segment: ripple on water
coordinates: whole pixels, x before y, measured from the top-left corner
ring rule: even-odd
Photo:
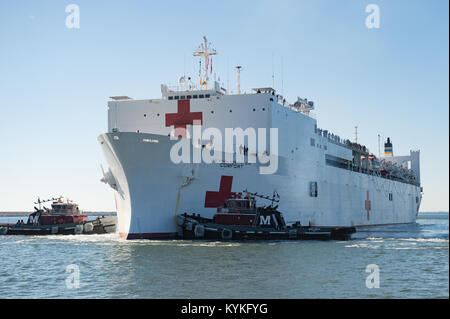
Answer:
[[[53,235],[44,237],[34,236],[0,236],[0,256],[2,263],[0,270],[0,296],[7,298],[237,298],[427,298],[448,297],[448,220],[427,220],[411,226],[386,227],[362,232],[362,238],[346,241],[295,241],[235,242],[162,240],[158,241],[140,240],[126,241],[116,234],[98,235]],[[367,274],[365,270],[368,264],[377,264],[380,268],[381,277],[380,290],[366,289],[365,282]],[[65,287],[66,267],[71,264],[79,265],[80,272],[80,288],[70,290]]]

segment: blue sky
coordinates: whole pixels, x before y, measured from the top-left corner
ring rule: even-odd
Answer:
[[[98,135],[106,130],[106,104],[109,96],[126,95],[136,98],[160,98],[160,83],[175,83],[183,73],[186,59],[186,74],[198,75],[198,60],[191,56],[205,34],[220,53],[213,61],[213,66],[223,82],[235,90],[235,65],[242,65],[241,88],[247,92],[253,87],[272,86],[272,60],[274,56],[275,86],[281,91],[281,60],[283,60],[283,91],[289,102],[299,96],[314,100],[319,127],[331,130],[342,137],[354,139],[354,125],[358,126],[358,140],[377,154],[377,135],[392,137],[395,155],[408,154],[410,149],[421,149],[421,172],[424,194],[421,211],[448,211],[449,169],[449,19],[448,0],[344,1],[193,1],[23,1],[1,0],[0,5],[0,130],[1,137],[0,166],[0,210],[31,210],[35,196],[50,197],[63,194],[77,201],[84,210],[114,210],[113,191],[100,182],[100,163],[104,162],[96,140]],[[380,29],[369,29],[365,27],[366,7],[371,2],[380,7]],[[66,29],[66,6],[73,3],[80,7],[80,29]]]

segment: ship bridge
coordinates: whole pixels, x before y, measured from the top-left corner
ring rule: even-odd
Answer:
[[[192,85],[187,85],[181,81],[180,86],[175,86],[169,87],[168,85],[164,84],[161,85],[161,91],[163,99],[172,100],[186,100],[202,98],[209,98],[213,96],[221,96],[227,94],[226,90],[221,86],[219,82],[215,81],[213,89],[203,89],[205,88],[198,89]]]

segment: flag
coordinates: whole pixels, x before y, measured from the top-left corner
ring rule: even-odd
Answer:
[[[210,74],[212,74],[212,57],[211,59],[211,63]]]

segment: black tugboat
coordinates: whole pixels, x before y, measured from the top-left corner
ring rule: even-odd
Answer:
[[[38,198],[38,202],[34,202],[40,207],[34,207],[35,211],[30,214],[27,221],[20,220],[14,224],[0,224],[0,235],[37,235],[60,234],[98,234],[115,232],[116,228],[116,216],[104,217],[99,217],[95,220],[89,221],[88,216],[82,213],[77,205],[68,199],[64,201],[62,196],[60,197],[42,201]],[[52,202],[51,209],[41,206],[46,202]]]
[[[217,209],[217,212],[212,219],[202,217],[198,214],[189,215],[185,213],[179,216],[177,220],[178,226],[178,236],[183,239],[202,239],[225,240],[244,240],[249,239],[258,240],[285,239],[308,240],[346,240],[350,239],[352,234],[356,231],[354,227],[324,227],[302,226],[300,222],[296,222],[291,225],[287,225],[282,215],[278,210],[279,196],[274,192],[273,197],[264,196],[244,191],[246,195],[242,198],[239,194],[225,201],[224,207]],[[257,207],[255,197],[262,198],[271,201],[271,205],[264,207]]]

